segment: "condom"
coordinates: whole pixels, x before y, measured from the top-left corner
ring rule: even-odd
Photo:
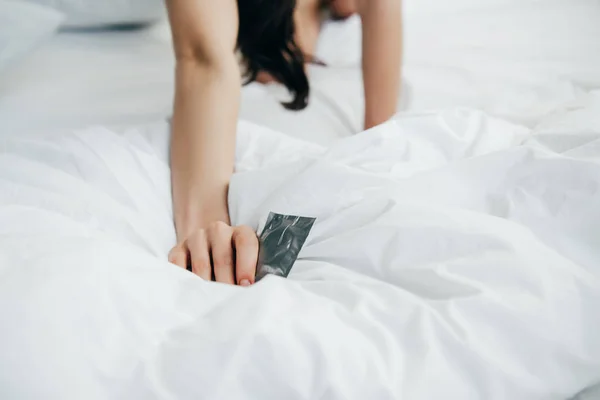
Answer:
[[[264,277],[269,274],[287,278],[316,220],[315,218],[287,215],[274,213],[270,213],[266,222],[265,227],[259,237],[260,244],[256,277],[257,282]]]

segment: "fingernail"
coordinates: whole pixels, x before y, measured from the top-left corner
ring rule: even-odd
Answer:
[[[242,286],[246,287],[251,285],[251,283],[248,279],[244,279],[240,281],[240,286]]]

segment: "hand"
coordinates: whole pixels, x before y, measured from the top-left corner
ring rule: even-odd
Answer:
[[[258,239],[255,232],[247,226],[232,227],[223,222],[214,222],[206,229],[199,229],[191,234],[187,239],[173,248],[169,254],[169,261],[187,270],[189,265],[193,273],[206,280],[214,279],[218,282],[243,286],[248,286],[254,283],[259,247]]]

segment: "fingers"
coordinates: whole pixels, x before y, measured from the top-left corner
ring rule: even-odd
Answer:
[[[222,222],[217,222],[212,224],[211,224],[207,232],[212,256],[214,274],[216,281],[229,284],[235,284],[235,276],[232,243],[233,228]]]
[[[214,222],[207,230],[201,229],[197,231],[184,242],[174,247],[169,253],[169,261],[184,269],[191,265],[192,272],[205,280],[211,281],[212,276],[218,282],[229,284],[237,284],[243,286],[248,286],[254,283],[259,246],[258,239],[255,232],[249,226],[242,226],[234,228],[222,222]]]
[[[241,226],[234,229],[232,237],[232,241],[236,254],[236,272],[237,284],[243,286],[248,286],[254,283],[259,247],[258,239],[254,231],[249,226]]]
[[[188,251],[187,247],[185,242],[181,244],[174,247],[169,253],[168,257],[168,261],[184,269],[187,269]]]
[[[211,281],[211,271],[212,273],[210,258],[208,237],[204,230],[200,230],[195,233],[186,241],[189,249],[190,259],[191,257],[192,272],[205,280]]]

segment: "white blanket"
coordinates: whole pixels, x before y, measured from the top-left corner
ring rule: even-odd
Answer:
[[[241,122],[236,173],[230,189],[230,210],[234,224],[249,224],[258,229],[269,211],[315,216],[318,220],[288,280],[269,277],[248,289],[207,282],[166,262],[166,255],[174,239],[167,158],[168,126],[163,123],[118,134],[102,128],[56,137],[2,139],[0,150],[0,320],[0,397],[59,399],[418,399],[563,400],[600,380],[600,168],[600,135],[589,126],[572,127],[577,115],[557,116],[550,130],[542,126],[536,133],[473,111],[457,109],[439,113],[406,115],[376,129],[342,141],[328,149]]]

